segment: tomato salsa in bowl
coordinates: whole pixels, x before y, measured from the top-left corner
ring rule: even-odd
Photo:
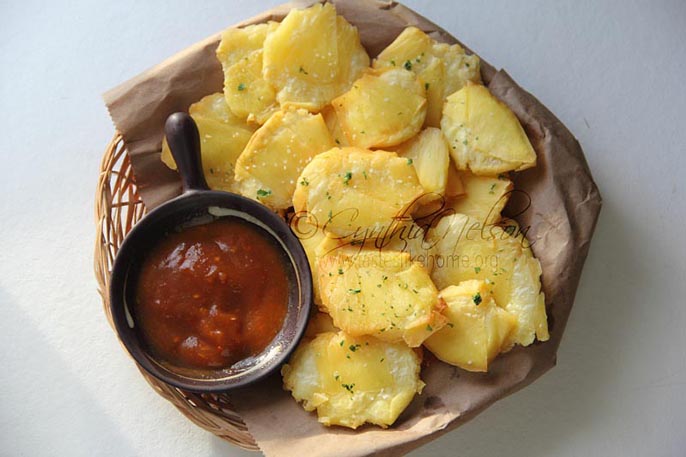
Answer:
[[[115,259],[110,284],[110,305],[114,323],[121,340],[138,364],[153,376],[176,387],[197,392],[219,392],[242,386],[258,380],[277,370],[296,346],[305,330],[312,300],[312,279],[305,253],[299,241],[282,218],[261,204],[235,194],[209,190],[202,175],[197,128],[189,116],[178,113],[171,116],[166,125],[167,139],[181,174],[184,191],[182,195],[151,211],[127,235]]]

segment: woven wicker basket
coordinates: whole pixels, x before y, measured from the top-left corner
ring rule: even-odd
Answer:
[[[94,259],[95,273],[108,322],[113,326],[112,317],[109,310],[109,283],[112,264],[122,241],[131,228],[144,216],[146,209],[138,193],[129,160],[120,134],[115,134],[105,151],[101,164],[95,200],[96,237]],[[228,396],[219,394],[196,394],[175,388],[152,377],[139,367],[143,376],[158,394],[169,401],[188,418],[196,424],[223,439],[244,449],[257,451],[259,449],[240,416],[232,408]]]

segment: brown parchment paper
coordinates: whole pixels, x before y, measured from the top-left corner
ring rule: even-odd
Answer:
[[[555,365],[557,351],[573,302],[580,275],[601,205],[601,199],[578,142],[560,121],[534,97],[516,84],[507,74],[482,61],[482,77],[491,92],[510,107],[521,121],[538,155],[538,167],[515,174],[515,188],[531,196],[531,208],[516,217],[521,226],[530,227],[528,238],[543,270],[542,282],[549,319],[550,341],[538,342],[526,348],[518,347],[496,359],[487,374],[470,373],[431,359],[421,373],[426,386],[391,428],[364,427],[355,431],[339,428],[325,428],[318,423],[315,414],[305,412],[281,387],[281,378],[275,375],[260,384],[231,395],[231,400],[266,456],[399,456],[462,424],[497,400],[527,385]],[[116,127],[123,135],[144,204],[150,209],[178,194],[181,187],[178,176],[163,165],[159,159],[163,126],[168,114],[182,110],[205,95],[222,90],[222,71],[213,53],[220,37],[217,33],[104,94],[104,99]],[[359,29],[362,43],[373,58],[407,26],[417,26],[439,41],[454,43],[458,41],[444,30],[398,3],[375,0],[332,0],[338,12]],[[272,20],[281,20],[290,9],[315,3],[310,0],[285,4],[244,22],[240,26]],[[505,210],[517,214],[520,209],[510,207]]]

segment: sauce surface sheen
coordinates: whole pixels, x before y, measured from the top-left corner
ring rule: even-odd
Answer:
[[[237,218],[223,218],[206,224],[189,227],[166,235],[145,258],[142,264],[136,290],[135,320],[152,355],[172,364],[192,368],[217,369],[225,368],[247,357],[259,354],[272,340],[282,327],[288,304],[288,278],[286,268],[286,255],[274,239],[261,228]]]

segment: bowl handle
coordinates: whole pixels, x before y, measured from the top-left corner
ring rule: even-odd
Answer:
[[[169,116],[165,124],[165,135],[173,157],[177,165],[182,180],[183,190],[184,193],[193,190],[209,190],[203,171],[200,150],[200,141],[198,128],[194,120],[187,114],[183,112],[176,112]]]

